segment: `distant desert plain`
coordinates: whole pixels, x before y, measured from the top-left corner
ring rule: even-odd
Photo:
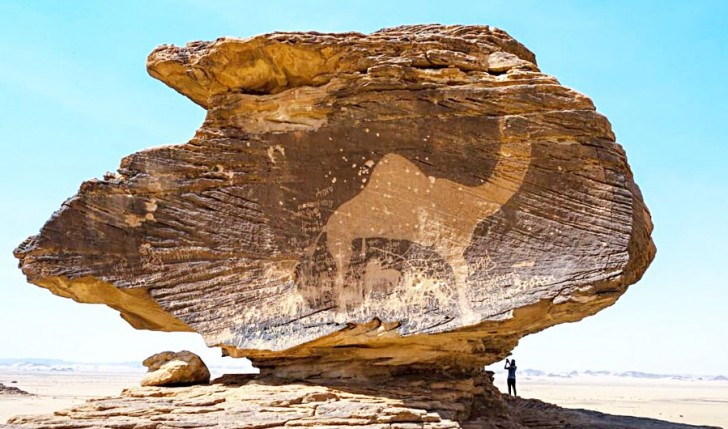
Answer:
[[[587,409],[613,414],[652,418],[686,424],[715,426],[728,428],[728,376],[664,375],[637,372],[577,371],[566,373],[553,373],[527,369],[521,371],[518,382],[519,395],[526,398],[535,398],[567,408]],[[47,414],[79,404],[91,398],[117,395],[126,387],[136,386],[146,369],[140,365],[118,364],[39,363],[35,361],[15,361],[11,363],[0,363],[0,382],[6,387],[16,387],[31,395],[0,394],[0,426],[12,416],[27,414]],[[218,367],[210,366],[213,378],[226,373],[242,372],[240,367]],[[501,390],[505,389],[505,372],[496,372],[495,383]]]

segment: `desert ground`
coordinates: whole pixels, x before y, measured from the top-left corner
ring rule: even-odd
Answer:
[[[583,408],[614,414],[647,417],[682,423],[710,425],[728,428],[728,379],[700,379],[696,377],[670,378],[642,378],[623,376],[578,374],[567,376],[559,375],[523,376],[518,380],[519,395],[528,398],[535,398],[569,408]],[[73,370],[20,370],[12,369],[0,369],[0,383],[27,391],[35,396],[20,396],[0,395],[0,422],[4,422],[11,416],[22,414],[45,414],[83,402],[89,398],[119,394],[124,387],[136,385],[144,372],[144,368],[110,368]],[[501,390],[505,389],[505,375],[498,373],[496,377],[496,384]],[[214,377],[221,375],[222,371],[211,368]]]
[[[57,410],[66,408],[94,397],[117,395],[126,387],[138,384],[146,368],[140,368],[136,370],[130,368],[117,370],[111,369],[72,371],[46,370],[0,370],[0,382],[6,386],[20,388],[34,396],[0,395],[0,423],[5,423],[10,416],[26,414],[47,414]]]
[[[710,425],[728,428],[728,380],[702,380],[698,377],[649,379],[610,375],[598,376],[580,374],[573,377],[526,376],[518,380],[519,395],[528,398],[535,398],[567,408],[580,408],[594,410],[611,414],[646,417],[681,423],[699,425]],[[497,374],[496,385],[503,391],[507,391],[505,375]]]

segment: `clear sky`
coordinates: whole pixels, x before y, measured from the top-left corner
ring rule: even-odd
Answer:
[[[556,76],[563,84],[589,95],[612,123],[619,142],[624,146],[653,218],[658,256],[645,276],[612,307],[579,323],[559,326],[523,339],[514,353],[521,367],[560,371],[575,369],[635,370],[668,373],[728,374],[728,312],[726,308],[728,255],[728,143],[725,130],[728,119],[728,2],[724,1],[432,1],[182,1],[142,0],[117,2],[0,0],[0,190],[3,198],[0,213],[0,357],[48,357],[84,361],[137,361],[163,349],[205,349],[195,334],[167,334],[136,331],[120,319],[116,312],[103,306],[79,305],[26,283],[12,255],[13,247],[37,231],[66,198],[73,195],[82,181],[115,170],[123,156],[146,147],[187,141],[204,119],[204,110],[146,74],[145,56],[158,44],[213,39],[223,35],[245,37],[278,30],[371,31],[390,26],[413,23],[488,24],[504,29],[536,53],[542,71]]]

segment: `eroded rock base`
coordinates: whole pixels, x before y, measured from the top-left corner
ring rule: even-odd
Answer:
[[[52,415],[14,417],[8,423],[7,428],[61,429],[92,428],[159,429],[180,428],[228,428],[253,429],[295,427],[319,427],[323,428],[354,427],[371,429],[420,428],[497,428],[504,429],[537,428],[662,428],[669,429],[706,427],[679,424],[649,419],[610,415],[584,410],[569,410],[535,400],[503,397],[493,385],[492,373],[483,373],[476,377],[458,379],[450,377],[431,376],[426,379],[416,375],[380,380],[379,384],[339,385],[334,381],[325,384],[295,383],[268,376],[226,375],[209,385],[174,388],[150,387],[125,389],[120,396],[95,399],[70,409],[56,412]]]

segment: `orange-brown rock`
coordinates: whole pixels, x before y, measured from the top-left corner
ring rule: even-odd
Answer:
[[[149,73],[208,110],[204,123],[189,143],[146,150],[124,158],[117,173],[84,183],[39,232],[18,247],[16,254],[29,281],[76,301],[108,304],[137,329],[199,332],[210,346],[221,346],[229,355],[250,357],[262,370],[296,378],[376,376],[380,373],[442,372],[470,373],[507,355],[523,336],[559,323],[577,321],[614,303],[642,275],[654,256],[649,213],[608,120],[597,112],[591,100],[540,71],[531,52],[504,32],[490,27],[426,25],[386,29],[370,34],[275,33],[246,39],[229,38],[158,48],[148,57]]]
[[[210,378],[210,373],[206,365],[199,356],[191,352],[185,350],[180,352],[173,352],[167,351],[155,354],[149,357],[143,361],[143,365],[148,368],[148,372],[145,374],[140,383],[143,386],[175,386],[201,384],[205,384],[209,382]]]

